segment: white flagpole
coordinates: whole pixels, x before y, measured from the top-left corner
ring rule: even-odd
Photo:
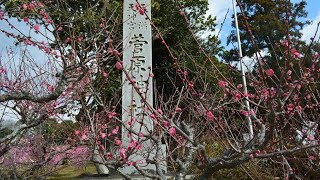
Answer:
[[[244,93],[248,94],[247,93],[247,86],[245,74],[244,69],[243,57],[241,45],[240,34],[238,24],[237,14],[236,9],[236,5],[234,2],[234,0],[232,0],[234,15],[235,25],[237,37],[239,53],[240,63],[242,78],[243,87]],[[250,117],[249,115],[247,119],[247,123],[250,139],[254,138],[253,137],[253,129],[252,122]],[[250,112],[250,106],[249,102],[248,97],[245,97],[246,100],[245,101],[247,111]]]

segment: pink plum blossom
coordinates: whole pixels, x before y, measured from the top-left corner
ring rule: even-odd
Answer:
[[[139,11],[140,15],[144,15],[145,11],[143,10],[145,9],[139,8]]]
[[[79,130],[75,130],[75,135],[80,135],[80,131]]]
[[[120,158],[123,160],[127,159],[126,158],[126,150],[124,148],[120,148],[119,152],[120,154]]]
[[[136,142],[136,145],[135,150],[140,150],[142,148],[142,144],[138,142]]]
[[[25,4],[23,4],[22,7],[25,11],[26,10],[28,9],[28,6]]]
[[[107,72],[103,71],[102,73],[104,78],[107,78],[109,75]]]
[[[135,141],[133,140],[131,140],[131,141],[128,146],[128,148],[127,146],[128,151],[132,150],[135,145]]]
[[[294,105],[292,104],[288,104],[287,109],[287,111],[293,111],[294,109]]]
[[[101,138],[105,138],[106,136],[106,134],[104,133],[100,133]]]
[[[112,51],[113,55],[114,55],[118,57],[121,55],[118,51],[119,50],[113,49],[113,53]]]
[[[173,127],[172,126],[169,130],[169,134],[172,136],[174,136],[176,133],[176,129]]]
[[[270,77],[274,76],[274,72],[273,69],[269,69],[265,70],[265,72],[268,77]]]
[[[123,68],[122,63],[119,61],[117,61],[115,65],[117,70],[122,70]]]
[[[31,45],[32,43],[28,37],[25,41],[26,46],[27,45]]]
[[[207,111],[206,114],[207,121],[208,120],[210,121],[214,120],[215,117],[211,111]]]
[[[54,86],[53,85],[49,85],[48,84],[47,89],[49,92],[53,92],[54,90]]]
[[[108,160],[112,158],[112,153],[111,152],[107,152],[106,156],[106,160],[107,158]]]
[[[241,96],[242,95],[237,92],[234,92],[234,101],[236,101],[240,100]]]
[[[112,130],[112,134],[116,135],[117,133],[118,135],[119,127],[120,126],[116,126],[115,129]]]
[[[35,5],[32,3],[29,4],[29,9],[32,10],[35,8]]]
[[[171,127],[170,126],[170,122],[166,121],[164,123],[164,127],[167,128]]]
[[[28,23],[29,21],[28,17],[24,17],[23,19],[25,23]]]
[[[140,8],[139,4],[137,2],[135,5],[136,10],[139,10]]]
[[[220,80],[218,84],[220,88],[221,87],[222,88],[227,86],[228,84],[226,81]]]
[[[157,109],[157,112],[162,116],[163,115],[163,111],[161,109]]]
[[[301,54],[298,52],[297,51],[294,47],[292,50],[291,48],[291,53],[295,58],[299,58]]]
[[[85,140],[87,137],[87,136],[84,132],[81,137],[81,140]]]
[[[144,137],[143,133],[141,132],[140,132],[138,133],[138,137],[141,137],[139,138]]]
[[[118,139],[116,139],[115,142],[117,146],[121,146],[122,145],[122,141]]]
[[[38,24],[34,25],[33,27],[36,33],[38,33],[40,28]]]
[[[150,114],[150,118],[155,119],[156,118],[154,114]]]

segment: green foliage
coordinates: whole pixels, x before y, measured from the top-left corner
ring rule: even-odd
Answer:
[[[69,138],[73,137],[74,135],[75,130],[79,128],[79,124],[69,120],[63,121],[60,123],[59,123],[55,120],[48,120],[47,122],[41,125],[40,129],[42,130],[42,134],[46,140],[56,144],[63,144]]]
[[[1,128],[0,131],[0,139],[5,137],[13,132],[10,128],[6,127],[5,128]]]
[[[240,165],[234,168],[230,169],[223,169],[214,173],[211,179],[214,180],[218,179],[216,180],[239,179],[246,179],[269,180],[273,179],[277,175],[276,174],[272,166],[272,163],[270,163],[266,161],[261,161],[256,159]],[[224,142],[218,139],[210,138],[209,139],[207,134],[207,136],[204,136],[202,142],[207,145],[206,146],[206,154],[211,157],[220,156],[226,148],[226,146],[227,142]],[[199,179],[198,177],[202,171],[197,168],[198,167],[193,166],[189,169],[191,173],[196,175],[197,176],[193,179]]]
[[[152,15],[154,24],[158,27],[164,39],[176,58],[180,66],[187,71],[189,79],[193,80],[195,84],[200,83],[196,78],[208,76],[208,72],[215,73],[211,71],[213,70],[212,63],[221,67],[226,68],[226,66],[219,63],[215,57],[221,50],[220,43],[216,36],[210,36],[206,39],[201,38],[202,33],[215,31],[216,25],[216,18],[208,17],[205,16],[208,6],[208,0],[189,0],[187,1],[176,1],[176,3],[168,2],[154,2],[153,4]],[[175,68],[174,61],[169,55],[165,47],[161,43],[160,39],[155,38],[153,42],[153,69],[157,86],[157,90],[166,94],[172,94],[177,87],[181,87],[183,83],[179,77],[178,73]],[[212,59],[212,61],[208,60],[206,56],[199,50],[199,45],[202,46]],[[186,22],[185,17],[180,15],[180,11],[183,11],[186,16],[188,22]],[[207,79],[216,79],[216,72],[213,77]],[[201,44],[198,45],[195,39]],[[158,37],[155,34],[154,37]]]
[[[307,16],[307,12],[305,11],[306,1],[301,1],[295,4],[288,1],[281,1],[259,0],[251,1],[253,0],[239,0],[240,3],[247,18],[247,21],[250,25],[250,29],[254,37],[254,41],[257,47],[252,43],[250,35],[245,19],[240,11],[238,14],[239,26],[242,46],[246,56],[251,56],[256,53],[258,49],[263,49],[267,48],[269,52],[273,52],[272,48],[271,46],[290,36],[292,43],[297,42],[301,42],[300,39],[302,35],[301,31],[304,26],[310,22],[302,20]],[[231,34],[228,38],[228,43],[236,42],[236,34],[233,30]],[[272,54],[273,58],[276,55]],[[234,21],[233,26],[234,28]]]

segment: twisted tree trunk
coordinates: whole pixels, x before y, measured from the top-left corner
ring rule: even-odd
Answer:
[[[100,152],[99,154],[98,146],[95,146],[94,152],[92,156],[92,160],[96,168],[98,174],[101,175],[109,175],[109,170],[107,166],[105,165],[104,160],[101,156]]]

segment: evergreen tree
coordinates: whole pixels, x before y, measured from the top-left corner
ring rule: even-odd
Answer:
[[[257,51],[266,49],[270,53],[270,57],[279,56],[280,52],[275,48],[271,46],[278,44],[282,40],[290,38],[290,43],[295,44],[299,44],[304,43],[300,40],[302,35],[301,31],[305,25],[311,23],[303,19],[307,16],[307,12],[305,11],[306,1],[302,1],[297,3],[291,3],[290,1],[274,0],[238,0],[245,15],[245,19],[240,11],[237,13],[238,17],[241,40],[244,55],[250,57],[254,55]],[[235,30],[234,29],[228,38],[227,44],[237,42]],[[250,34],[252,32],[254,44],[252,41]],[[234,20],[232,24],[234,28],[235,26]]]

